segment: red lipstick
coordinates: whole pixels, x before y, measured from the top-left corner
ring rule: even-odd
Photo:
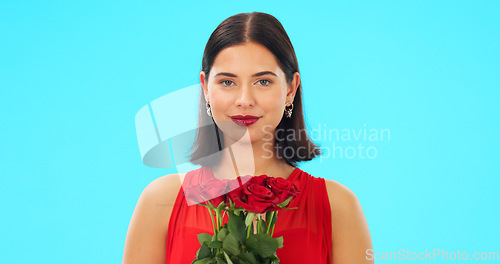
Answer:
[[[256,116],[248,115],[233,115],[235,116],[231,116],[231,119],[237,124],[241,126],[249,126],[253,124],[258,121],[260,117]]]

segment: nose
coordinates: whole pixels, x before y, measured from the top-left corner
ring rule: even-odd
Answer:
[[[249,107],[254,106],[255,102],[255,100],[252,89],[249,85],[242,85],[238,92],[237,98],[235,102],[236,106],[241,107]]]

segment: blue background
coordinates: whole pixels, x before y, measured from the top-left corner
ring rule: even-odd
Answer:
[[[271,1],[177,3],[162,1],[0,1],[0,119],[2,124],[0,146],[1,201],[0,230],[0,263],[120,263],[129,221],[142,190],[151,181],[176,169],[152,169],[142,164],[136,137],[134,118],[138,110],[151,101],[168,93],[197,83],[203,50],[210,34],[226,17],[242,12],[259,11],[273,14],[285,27],[297,53],[302,79],[307,124],[312,129],[323,123],[330,129],[390,129],[390,140],[341,142],[343,147],[363,145],[377,147],[377,158],[326,158],[302,164],[300,168],[316,176],[335,180],[347,186],[357,194],[367,218],[375,252],[406,250],[412,252],[439,249],[449,252],[500,252],[499,201],[499,121],[500,1],[315,1],[275,3]],[[321,140],[319,144],[331,147],[331,140]],[[432,263],[451,263],[435,259]],[[470,263],[494,263],[489,260]]]

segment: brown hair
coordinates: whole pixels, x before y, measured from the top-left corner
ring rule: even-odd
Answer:
[[[252,42],[261,44],[274,54],[281,69],[285,73],[288,86],[292,83],[294,73],[299,71],[296,55],[288,35],[279,21],[273,15],[258,12],[236,14],[224,20],[211,35],[205,47],[202,62],[202,70],[205,74],[205,81],[208,82],[209,73],[219,52],[228,47],[244,43]],[[299,83],[293,102],[293,113],[291,118],[283,117],[281,121],[276,128],[275,141],[275,150],[280,159],[295,167],[298,162],[308,161],[322,154],[319,147],[310,140],[307,134],[305,126],[302,103],[302,87]],[[205,159],[210,155],[219,152],[223,147],[222,132],[215,123],[210,121],[205,109],[206,103],[203,92],[201,91],[199,103],[198,124],[195,141],[192,147],[193,153],[189,155],[189,162],[211,168],[216,164],[217,159]],[[291,136],[293,140],[277,140],[286,138]]]

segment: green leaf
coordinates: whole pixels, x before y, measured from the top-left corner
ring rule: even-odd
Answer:
[[[241,261],[238,257],[237,255],[234,255],[230,256],[230,258],[233,263],[240,264],[246,264],[246,262]]]
[[[277,256],[275,252],[269,259],[270,259],[271,263],[279,263],[280,261],[280,260]]]
[[[265,221],[262,219],[257,220],[260,222],[260,225],[257,225],[261,228],[258,231],[258,233],[262,234],[266,232],[267,225]]]
[[[208,247],[213,249],[214,248],[221,248],[222,246],[222,242],[220,241],[213,241],[209,243],[208,246]]]
[[[216,259],[212,259],[205,264],[217,264],[218,263]]]
[[[270,223],[270,219],[271,215],[275,212],[273,211],[269,211],[265,213],[265,216],[266,220],[265,218],[266,223],[270,224],[268,223]]]
[[[223,201],[218,205],[217,209],[219,212],[223,212],[222,211],[225,207],[226,205],[224,201]]]
[[[245,223],[245,216],[246,218],[245,214],[241,214],[237,215],[243,223],[244,221]]]
[[[277,221],[278,217],[278,212],[276,211],[274,216],[272,220],[271,227],[271,228],[274,227]]]
[[[227,263],[228,264],[233,264],[233,263],[230,258],[227,254],[228,253],[224,252],[224,255],[226,259]]]
[[[205,244],[202,244],[198,254],[197,259],[199,259],[201,260],[208,257],[212,257],[212,252],[210,248],[204,243]]]
[[[209,201],[211,200],[207,200],[208,204],[209,204],[209,208],[216,210],[215,209],[216,207]],[[204,198],[203,195],[202,197]]]
[[[283,236],[275,238],[274,238],[278,243],[278,248],[282,248],[283,247],[283,243],[284,239],[283,241]]]
[[[209,257],[199,260],[194,261],[193,264],[205,264],[212,260],[212,258],[210,257]]]
[[[217,264],[227,264],[224,260],[223,258],[217,257],[215,258],[216,262],[213,263]]]
[[[210,242],[212,240],[212,236],[210,234],[206,233],[201,233],[197,235],[199,243],[201,244],[199,245],[203,245],[205,241],[206,242]]]
[[[238,255],[240,252],[240,244],[237,238],[231,233],[229,233],[224,239],[222,248],[229,253],[233,255]]]
[[[246,249],[250,252],[256,252],[258,249],[258,245],[259,241],[257,240],[256,235],[252,234],[247,238],[245,245]]]
[[[217,235],[217,239],[220,241],[224,241],[224,239],[227,235],[229,231],[228,230],[226,227],[224,228],[223,228],[219,231]]]
[[[255,255],[249,252],[244,252],[246,253],[240,253],[242,254],[238,255],[239,258],[247,263],[252,264],[259,264],[259,263],[256,258]]]
[[[245,222],[245,226],[247,227],[251,224],[253,219],[255,215],[255,213],[251,212],[249,212],[246,216]]]
[[[247,230],[248,233],[252,235],[255,233],[254,225],[251,225],[247,228],[250,230]]]
[[[239,209],[234,209],[234,212],[242,212],[246,211],[246,210],[242,208],[237,208]]]
[[[245,226],[244,220],[241,218],[231,213],[227,215],[229,216],[228,224],[228,230],[230,234],[232,233],[235,238],[238,239],[241,243],[245,243],[246,239]]]
[[[277,205],[277,206],[282,208],[288,205],[288,204],[293,198],[294,197],[289,197],[288,199],[281,203]]]
[[[247,248],[251,251],[255,252],[261,256],[265,258],[270,257],[278,248],[278,241],[273,238],[268,234],[255,234],[257,235],[250,236],[247,240],[245,244]]]

